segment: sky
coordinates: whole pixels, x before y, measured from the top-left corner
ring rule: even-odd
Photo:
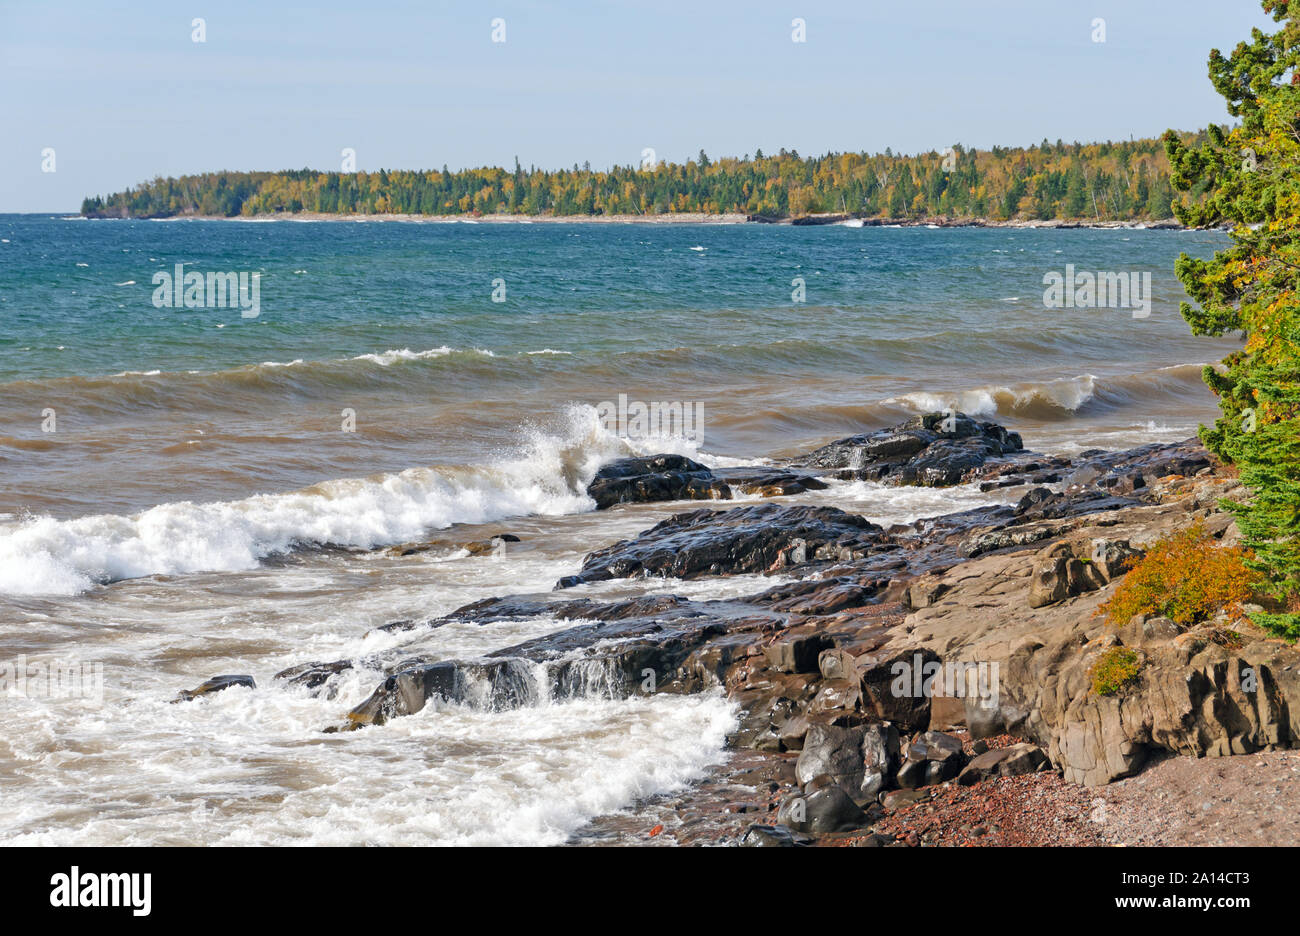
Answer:
[[[1149,136],[1230,120],[1206,75],[1209,49],[1228,51],[1254,28],[1274,26],[1255,0],[894,0],[695,2],[335,2],[114,2],[110,0],[0,0],[0,212],[74,212],[86,195],[107,194],[155,177],[224,169],[340,169],[345,148],[355,151],[355,168],[455,169],[488,165],[554,168],[640,164],[645,148],[670,161],[792,149],[805,156],[837,151],[921,153],[957,143],[978,148]],[[796,18],[803,21],[804,42],[793,42]],[[504,21],[504,41],[492,41],[497,19]],[[195,41],[194,18],[203,18],[203,42]]]

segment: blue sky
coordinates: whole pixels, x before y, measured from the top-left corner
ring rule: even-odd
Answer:
[[[1125,139],[1229,119],[1205,75],[1209,49],[1229,50],[1255,26],[1273,25],[1254,0],[936,0],[928,2],[637,2],[319,2],[80,2],[0,0],[0,211],[75,211],[87,194],[107,194],[154,176],[223,169],[339,168],[342,148],[353,148],[360,169],[529,164],[550,168],[636,163],[647,146],[660,158],[683,162],[703,148],[712,156],[795,149],[804,155],[845,150],[918,152],[957,143],[983,148],[1055,140]],[[806,43],[791,42],[791,20],[806,22]],[[192,42],[193,18],[206,21],[206,43]],[[491,20],[505,19],[505,43],[493,43]],[[41,172],[46,147],[55,149],[55,172]],[[1093,42],[1095,18],[1105,19],[1106,42]]]

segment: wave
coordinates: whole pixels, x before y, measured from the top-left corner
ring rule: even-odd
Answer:
[[[898,405],[915,412],[929,412],[955,409],[969,415],[989,418],[997,416],[1042,419],[1062,418],[1076,412],[1094,396],[1097,380],[1093,375],[1086,374],[1071,378],[1056,380],[1043,384],[1025,384],[1009,386],[993,386],[953,392],[914,392],[887,399],[884,403]]]
[[[412,468],[395,474],[327,481],[294,492],[258,495],[235,501],[196,503],[189,501],[166,503],[132,516],[100,514],[65,520],[39,516],[0,528],[0,593],[73,595],[103,584],[136,577],[250,569],[267,557],[309,547],[334,546],[366,549],[415,540],[455,524],[485,523],[518,516],[574,514],[595,509],[584,489],[601,465],[617,457],[672,451],[718,466],[731,460],[708,456],[687,438],[654,437],[633,442],[605,430],[592,406],[572,405],[565,412],[563,432],[556,434],[525,428],[521,449],[487,466],[450,465]]]
[[[1204,389],[1201,379],[1203,364],[1183,364],[1142,373],[1100,378],[1090,373],[1046,382],[988,386],[962,391],[913,392],[886,399],[882,403],[916,413],[956,409],[972,416],[1022,419],[1038,421],[1060,421],[1083,414],[1121,409],[1140,401],[1147,402],[1164,396],[1172,400],[1185,400],[1188,394]]]
[[[1078,334],[1061,330],[996,329],[977,331],[946,327],[918,331],[888,318],[867,336],[832,327],[826,334],[755,342],[744,337],[748,331],[720,328],[716,340],[665,347],[596,346],[575,354],[559,345],[509,350],[443,345],[422,350],[403,346],[345,357],[322,359],[285,357],[213,371],[161,371],[144,365],[107,376],[70,376],[0,383],[0,395],[17,410],[25,410],[56,397],[87,414],[113,414],[148,407],[247,411],[268,398],[334,399],[342,392],[409,390],[413,381],[426,379],[436,395],[444,389],[473,397],[476,385],[496,393],[503,385],[529,388],[561,378],[596,384],[664,386],[665,376],[680,383],[682,394],[702,375],[731,374],[743,379],[778,370],[802,374],[816,361],[818,374],[870,374],[885,377],[931,373],[935,360],[951,360],[955,371],[1015,373],[1024,361],[1110,360],[1118,353],[1107,338],[1096,338],[1096,344],[1081,349]],[[969,410],[1016,412],[1019,387],[987,387],[997,400],[969,397],[963,402]],[[726,314],[739,325],[755,316],[759,326],[781,322],[787,311]],[[1067,396],[1059,400],[1068,409],[1074,404]]]
[[[462,380],[478,377],[497,379],[511,376],[496,363],[496,353],[483,349],[458,349],[445,346],[421,351],[405,348],[321,361],[298,358],[286,361],[271,360],[215,371],[124,370],[107,376],[82,376],[14,381],[0,385],[3,400],[17,409],[54,397],[74,401],[81,412],[115,413],[149,407],[244,410],[266,395],[281,397],[288,393],[314,398],[327,398],[342,390],[394,387],[404,379],[396,365],[420,365],[453,369]],[[528,361],[548,360],[550,353],[540,358],[521,352],[519,358]]]

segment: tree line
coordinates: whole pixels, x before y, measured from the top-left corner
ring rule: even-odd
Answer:
[[[264,216],[282,213],[454,215],[594,216],[705,213],[784,219],[831,213],[899,220],[935,218],[1007,220],[1134,221],[1172,218],[1170,165],[1160,138],[1086,144],[1043,141],[1025,148],[968,149],[960,145],[917,155],[838,153],[803,158],[795,151],[711,160],[703,151],[683,164],[663,162],[651,167],[620,166],[594,171],[589,164],[561,170],[488,167],[462,170],[322,172],[309,169],[268,172],[224,171],[155,179],[124,191],[83,201],[82,214],[94,217]],[[1205,131],[1178,137],[1189,146],[1205,142]]]

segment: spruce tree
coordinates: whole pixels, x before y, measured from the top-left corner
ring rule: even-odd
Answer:
[[[1211,451],[1237,468],[1252,497],[1245,504],[1225,504],[1236,514],[1244,542],[1255,552],[1254,566],[1266,575],[1272,595],[1282,603],[1283,612],[1255,615],[1256,622],[1289,638],[1300,634],[1300,478],[1300,196],[1300,1],[1263,0],[1262,5],[1282,27],[1274,34],[1256,29],[1226,57],[1217,49],[1209,54],[1209,77],[1239,125],[1232,129],[1210,126],[1206,143],[1194,148],[1183,144],[1173,130],[1164,134],[1173,187],[1183,192],[1206,192],[1206,198],[1174,204],[1177,220],[1192,227],[1231,226],[1232,246],[1207,261],[1182,254],[1175,271],[1196,306],[1183,301],[1179,309],[1195,334],[1217,336],[1238,331],[1244,340],[1242,349],[1204,372],[1205,381],[1218,398],[1222,415],[1212,428],[1202,426],[1201,437]]]

